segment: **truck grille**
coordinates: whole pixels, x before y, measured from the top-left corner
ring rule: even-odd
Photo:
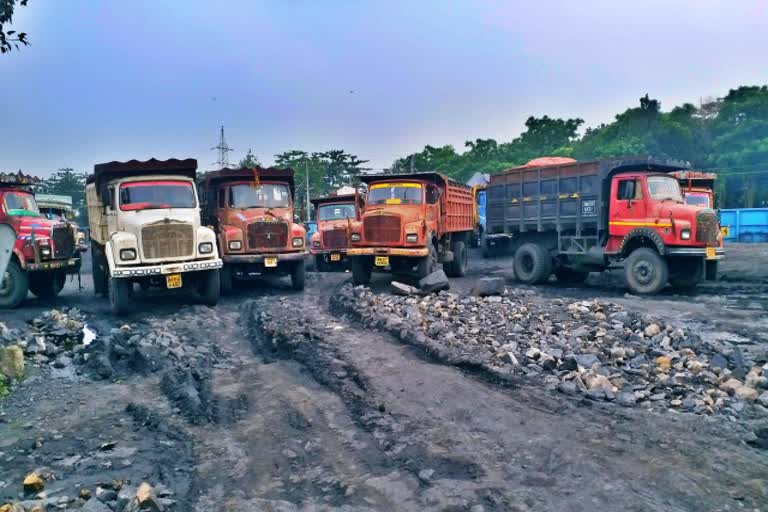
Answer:
[[[194,255],[194,239],[193,226],[189,224],[184,224],[177,223],[173,224],[161,224],[144,227],[141,232],[143,257],[150,260],[155,259],[175,258],[188,257]]]
[[[322,238],[324,249],[343,249],[347,247],[347,234],[345,229],[333,229],[331,230],[323,231]]]
[[[364,233],[366,241],[371,242],[380,243],[399,242],[401,237],[401,221],[399,216],[385,215],[370,216],[364,220]]]
[[[696,242],[712,244],[717,242],[719,231],[719,224],[717,216],[713,211],[700,211],[696,217]]]
[[[284,222],[254,222],[248,225],[248,245],[249,249],[262,248],[281,248],[286,247],[288,240],[288,225]]]
[[[64,226],[57,226],[52,229],[53,254],[54,258],[68,258],[72,256],[75,248],[75,240],[73,230],[69,225]]]

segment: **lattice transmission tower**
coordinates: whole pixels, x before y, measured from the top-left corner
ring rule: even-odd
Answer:
[[[224,126],[222,125],[220,129],[220,136],[218,145],[210,149],[218,151],[218,160],[214,164],[218,169],[222,169],[230,167],[228,153],[234,150],[228,146],[226,141],[224,131]]]

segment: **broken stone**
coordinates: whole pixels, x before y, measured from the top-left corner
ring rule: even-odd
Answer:
[[[443,269],[436,271],[418,281],[418,286],[422,291],[424,293],[434,293],[443,290],[447,290],[451,287],[449,281]]]
[[[32,472],[25,477],[23,482],[23,486],[25,493],[31,494],[41,492],[44,488],[44,482],[41,476],[37,472]]]
[[[644,333],[646,337],[652,337],[657,335],[661,333],[660,327],[656,324],[654,323],[649,325],[644,329]]]
[[[16,345],[10,345],[12,346],[0,347],[0,373],[10,379],[22,380],[24,373],[24,355],[20,346]]]
[[[503,295],[505,288],[505,282],[503,278],[497,277],[485,277],[477,280],[472,289],[472,295],[479,297],[484,297],[494,295]]]
[[[396,281],[392,281],[391,285],[393,293],[400,295],[407,296],[421,293],[419,289],[413,286],[402,283]]]

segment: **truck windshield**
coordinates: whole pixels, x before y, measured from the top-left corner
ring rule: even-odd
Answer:
[[[374,205],[377,204],[393,204],[414,205],[422,203],[422,185],[414,183],[376,183],[371,186],[368,194],[367,203]]]
[[[40,214],[38,207],[32,194],[21,192],[7,192],[4,197],[4,205],[8,216],[23,216],[38,217]]]
[[[193,187],[190,182],[182,181],[143,181],[139,182],[131,182],[122,184],[120,188],[120,209],[124,211],[133,211],[153,209],[176,208],[195,208],[196,204]]]
[[[321,221],[326,221],[343,219],[355,217],[355,210],[353,204],[332,204],[328,205],[319,206],[317,218]]]
[[[229,208],[286,208],[290,206],[290,198],[288,186],[281,184],[241,184],[230,187],[229,204]]]
[[[661,201],[664,200],[673,200],[680,203],[683,202],[681,191],[677,180],[671,177],[661,176],[650,176],[647,180],[650,195],[653,200]]]
[[[700,192],[689,192],[685,194],[685,203],[690,205],[699,206],[707,208],[711,207],[708,193]]]

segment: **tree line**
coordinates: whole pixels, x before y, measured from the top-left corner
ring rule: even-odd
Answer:
[[[731,90],[724,97],[703,101],[697,107],[689,102],[665,112],[659,101],[646,95],[639,99],[639,105],[616,115],[614,121],[579,132],[585,120],[531,116],[526,120],[524,132],[509,142],[499,142],[494,139],[477,139],[465,142],[465,151],[460,153],[451,145],[435,146],[427,144],[422,151],[396,159],[387,172],[401,172],[438,170],[464,182],[477,172],[492,174],[542,156],[561,156],[584,160],[627,155],[648,155],[686,160],[696,169],[717,172],[716,192],[718,206],[724,208],[768,206],[768,86],[743,86]]]

